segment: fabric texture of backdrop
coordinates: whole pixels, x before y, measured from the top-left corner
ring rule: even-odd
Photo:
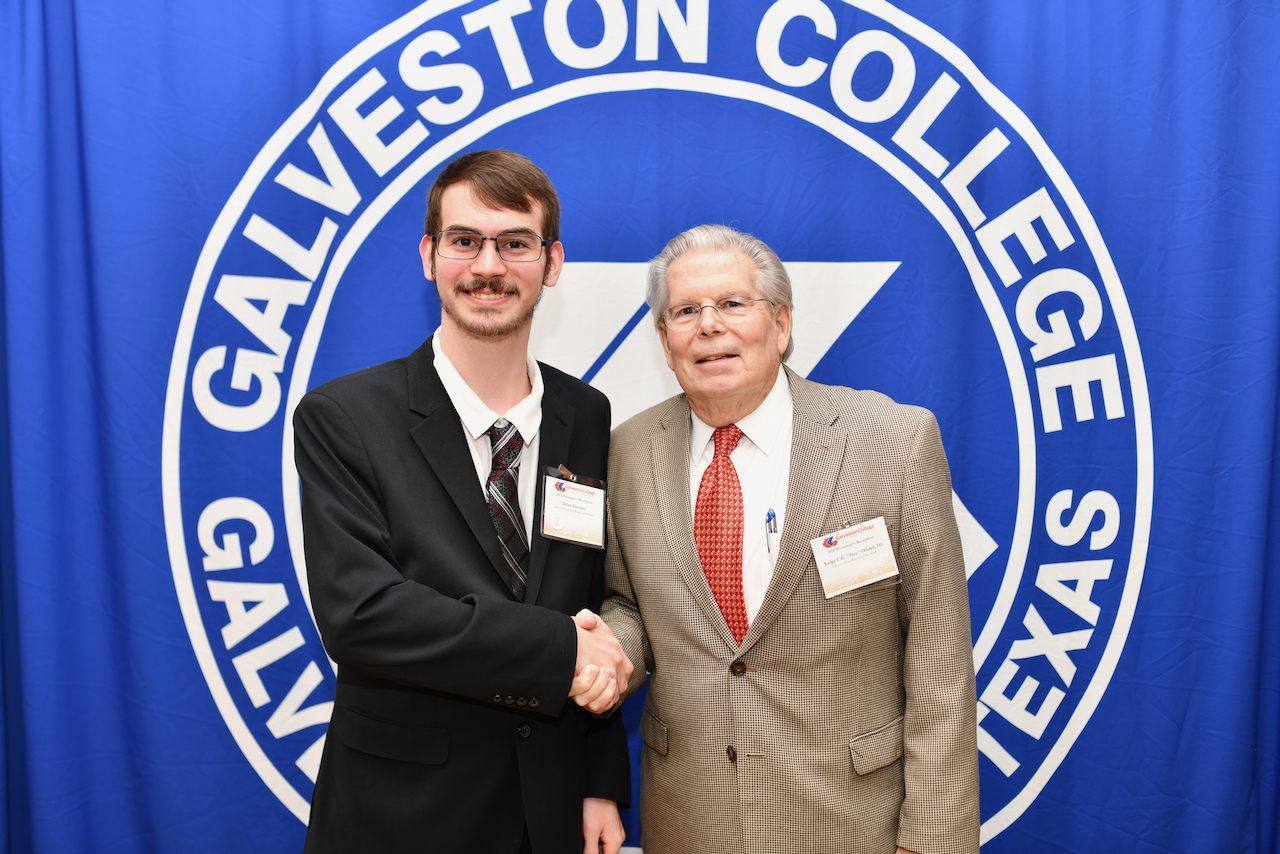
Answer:
[[[409,352],[435,328],[439,313],[415,256],[430,162],[413,184],[397,170],[491,107],[497,117],[458,147],[513,147],[545,166],[563,196],[565,249],[584,275],[630,276],[680,229],[713,219],[759,234],[789,263],[902,262],[846,332],[837,328],[806,371],[812,379],[874,388],[937,412],[959,497],[991,535],[996,562],[1014,561],[1018,472],[1012,426],[978,430],[986,406],[1015,418],[1005,368],[1044,378],[1011,318],[1013,351],[999,351],[985,320],[1039,272],[1011,237],[1005,247],[1028,275],[1012,288],[986,255],[980,265],[995,285],[981,307],[963,264],[928,247],[952,246],[899,188],[937,182],[890,138],[946,68],[959,85],[953,109],[1006,117],[954,125],[963,147],[945,148],[948,111],[926,135],[952,167],[994,125],[1010,140],[1007,197],[984,175],[969,187],[993,217],[1056,174],[1069,175],[1113,261],[1142,357],[1122,361],[1146,386],[1125,383],[1122,418],[1093,383],[1094,420],[1061,388],[1062,431],[1033,426],[1045,462],[1063,437],[1104,430],[1061,453],[1090,455],[1068,507],[1101,491],[1122,507],[1113,577],[1087,593],[1045,581],[1097,625],[1035,605],[1065,651],[1049,652],[1022,597],[978,676],[987,730],[1011,759],[983,759],[983,796],[988,852],[1275,852],[1280,834],[1280,525],[1277,388],[1280,301],[1280,9],[1274,2],[1058,0],[730,2],[506,2],[361,2],[190,3],[6,0],[0,7],[0,654],[3,695],[0,835],[11,852],[284,852],[300,850],[312,755],[334,684],[290,562],[289,479],[279,453],[298,352],[309,352],[309,383]],[[606,385],[610,355],[650,328],[636,295],[615,311],[606,298],[623,287],[575,290],[565,281],[546,296],[539,323],[571,311],[564,333],[608,327],[572,372]],[[1137,397],[1149,400],[1153,478],[1149,543],[1128,617],[1120,604],[1140,487],[1107,487],[1112,472],[1133,470]],[[883,126],[844,115],[885,88],[896,43],[915,56],[915,81],[903,110]],[[833,95],[841,48],[865,30],[887,31],[844,93]],[[544,106],[519,96],[615,85],[604,76],[655,69],[682,74]],[[804,100],[866,134],[858,154],[814,130]],[[330,181],[303,208],[278,179],[286,163]],[[373,142],[356,127],[393,91],[405,111]],[[986,692],[1016,665],[1039,680],[1023,717],[1008,709],[1024,677]],[[1048,467],[1032,496],[1036,538],[1059,487]],[[345,290],[324,285],[328,261],[325,220],[340,231],[332,257],[346,259]],[[761,102],[693,90],[711,76],[743,81]],[[709,8],[706,56],[673,23]],[[1078,709],[1087,679],[1097,707],[1071,732],[1051,697]],[[310,136],[318,126],[355,187],[347,194]],[[1019,596],[1035,594],[1038,567],[1062,559],[1034,544]],[[990,562],[973,573],[975,602],[1000,602]],[[275,383],[282,401],[260,424],[245,403]],[[1053,157],[1024,153],[1012,104]],[[1096,680],[1104,636],[1121,639],[1110,680]],[[890,180],[866,158],[882,148],[910,167]],[[440,84],[413,75],[450,62],[471,68]],[[762,34],[786,12],[776,64]],[[527,67],[497,43],[511,20]],[[251,383],[230,385],[234,359],[256,366]],[[644,55],[645,21],[661,21],[653,59]],[[615,53],[608,23],[615,12],[630,23]],[[364,40],[417,13],[421,19],[379,42]],[[345,243],[353,209],[372,230]],[[963,230],[961,211],[940,188],[937,196]],[[1091,232],[1072,218],[1073,253]],[[1052,264],[1057,237],[1036,224]],[[1062,304],[1079,337],[1080,302]],[[1098,341],[1112,334],[1112,290]],[[322,302],[329,324],[304,322]],[[630,845],[644,839],[628,813]],[[364,100],[342,101],[362,80]]]

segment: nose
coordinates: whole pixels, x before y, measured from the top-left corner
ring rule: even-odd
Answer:
[[[725,329],[724,320],[715,304],[708,304],[700,307],[700,312],[697,326],[699,335],[712,335],[722,333]]]
[[[481,243],[479,254],[469,263],[473,274],[485,278],[491,277],[499,274],[506,269],[505,262],[498,253],[496,241],[491,238],[484,238]]]

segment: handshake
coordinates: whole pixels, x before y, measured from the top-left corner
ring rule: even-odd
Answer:
[[[596,714],[605,714],[619,702],[633,670],[633,666],[610,629],[598,616],[586,608],[573,617],[577,630],[577,657],[574,677],[568,696],[581,706]]]

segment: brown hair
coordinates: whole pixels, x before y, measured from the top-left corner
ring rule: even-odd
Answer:
[[[467,182],[479,203],[491,208],[515,210],[524,213],[532,212],[534,202],[541,206],[542,214],[542,238],[553,242],[559,239],[560,206],[554,186],[544,172],[524,156],[505,150],[483,150],[462,155],[442,169],[428,192],[424,227],[427,235],[437,234],[441,226],[441,201],[444,189],[455,184]]]

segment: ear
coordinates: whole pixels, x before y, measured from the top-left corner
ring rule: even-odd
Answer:
[[[564,250],[560,241],[556,241],[547,247],[547,264],[544,275],[543,287],[553,287],[557,282],[564,266]]]
[[[778,337],[778,350],[779,356],[785,353],[789,343],[792,324],[792,314],[790,305],[782,304],[775,309],[775,321],[777,325]]]
[[[423,267],[424,276],[429,280],[434,281],[435,277],[432,251],[433,247],[433,241],[431,235],[424,235],[421,240],[419,245],[419,249]]]

